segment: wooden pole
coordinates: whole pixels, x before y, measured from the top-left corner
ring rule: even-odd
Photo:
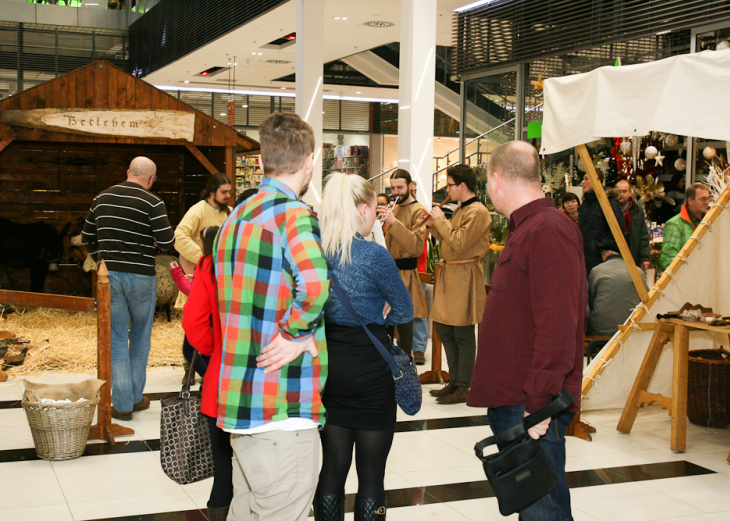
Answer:
[[[422,384],[427,383],[439,383],[441,384],[449,382],[449,373],[441,370],[442,360],[442,344],[434,326],[432,330],[432,342],[431,365],[431,370],[425,372],[419,375],[419,379]],[[441,264],[437,263],[434,266],[434,274],[432,280],[435,289],[436,282],[440,274],[441,268]]]
[[[626,322],[640,324],[642,319],[649,314],[646,310],[654,304],[671,281],[670,273],[675,276],[684,264],[683,258],[687,258],[707,232],[710,226],[720,215],[730,200],[730,186],[721,195],[716,203],[707,213],[692,235],[649,293],[649,297],[644,306],[637,308]],[[626,342],[635,329],[631,327],[620,332],[617,340],[609,343],[607,350],[582,381],[581,395],[585,396],[593,386],[596,379],[600,377],[608,362],[616,356],[620,350],[622,344]]]
[[[208,172],[212,175],[219,173],[215,166],[211,162],[195,145],[186,144],[185,146],[188,151],[199,161]]]
[[[98,279],[96,296],[97,302],[97,378],[106,382],[101,388],[101,398],[97,411],[97,424],[91,427],[88,439],[99,439],[107,441],[111,445],[115,445],[115,436],[121,436],[134,434],[134,430],[111,422],[111,328],[110,292],[107,267],[102,259],[98,267]]]
[[[586,168],[591,184],[600,204],[613,236],[618,246],[640,299],[644,303],[648,301],[648,293],[629,248],[624,235],[617,221],[599,178],[596,172],[594,165],[585,145],[579,145],[577,148],[579,155]]]
[[[0,156],[4,150],[12,143],[13,139],[14,138],[8,138],[10,139],[6,139],[0,140]]]

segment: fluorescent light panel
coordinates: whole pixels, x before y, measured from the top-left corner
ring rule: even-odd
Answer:
[[[161,90],[172,91],[207,92],[230,94],[253,95],[288,97],[296,97],[295,92],[277,90],[277,91],[232,90],[228,89],[184,87],[161,85],[155,85],[155,87]],[[395,99],[375,98],[355,96],[341,96],[328,94],[324,94],[322,99],[335,100],[358,101],[366,102],[389,103],[398,104],[399,100]]]
[[[472,3],[465,6],[454,9],[455,12],[461,13],[475,8],[484,5],[488,4],[494,1],[495,0],[479,0],[477,1]]]

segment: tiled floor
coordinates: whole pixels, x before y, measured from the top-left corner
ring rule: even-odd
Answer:
[[[3,478],[3,499],[0,503],[0,521],[58,521],[114,519],[156,521],[203,520],[212,480],[181,486],[168,479],[160,469],[158,448],[160,403],[154,399],[149,410],[135,414],[131,422],[120,422],[133,428],[136,434],[118,441],[136,441],[111,454],[104,446],[86,450],[90,454],[71,461],[51,462],[35,459],[30,431],[23,410],[17,406],[21,393],[17,380],[0,384],[0,474]],[[617,410],[584,413],[582,418],[597,428],[592,443],[568,437],[567,448],[574,520],[579,521],[627,520],[730,521],[730,466],[726,461],[730,450],[730,428],[708,429],[689,424],[686,453],[673,453],[669,448],[670,419],[666,412],[655,406],[640,412],[632,433],[626,436],[614,430],[621,411]],[[484,422],[485,411],[460,405],[438,405],[426,392],[436,386],[424,386],[424,408],[413,418],[399,412],[399,423],[388,462],[385,483],[391,507],[387,514],[390,521],[409,520],[481,521],[502,519],[473,449],[475,442],[491,434]],[[173,392],[179,390],[180,368],[149,371],[146,393]],[[358,485],[353,469],[346,482],[349,510]],[[88,375],[63,375],[32,379],[58,383],[82,379]],[[458,420],[423,421],[449,418]]]

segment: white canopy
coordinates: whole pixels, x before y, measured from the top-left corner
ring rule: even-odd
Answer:
[[[641,136],[653,131],[726,141],[730,141],[730,49],[677,56],[649,63],[618,67],[606,66],[587,73],[548,79],[544,83],[544,107],[541,154],[551,154],[604,137]]]

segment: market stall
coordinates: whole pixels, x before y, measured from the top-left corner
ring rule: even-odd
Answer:
[[[75,223],[86,214],[94,195],[124,180],[130,160],[139,155],[147,156],[157,164],[157,179],[152,189],[165,203],[171,223],[174,227],[192,204],[196,203],[211,173],[223,172],[234,180],[236,154],[258,150],[258,143],[222,123],[105,61],[98,61],[0,101],[0,217],[23,223],[45,221],[59,230],[68,222]],[[47,279],[44,291],[51,293],[79,294],[83,292],[76,267],[68,264],[65,254],[58,275]],[[0,270],[0,287],[11,288],[8,272],[16,290],[28,290],[30,277],[27,269]]]
[[[653,131],[730,141],[730,109],[725,90],[730,81],[730,50],[721,50],[673,57],[651,63],[624,67],[604,67],[585,74],[546,80],[544,86],[545,98],[541,153],[549,154],[577,146],[597,194],[604,194],[584,144],[602,137],[641,136]],[[702,304],[721,314],[730,312],[730,297],[724,289],[730,284],[730,275],[722,266],[730,251],[730,213],[726,209],[730,196],[726,174],[717,171],[714,204],[688,242],[625,323],[586,369],[582,387],[582,410],[624,407],[635,382],[657,324],[655,315],[679,309],[686,302]],[[665,349],[656,361],[648,391],[652,395],[677,396],[678,386],[676,360],[671,351]],[[692,348],[728,341],[700,331],[692,337]],[[614,234],[623,252],[626,241]],[[603,208],[610,224],[615,218]],[[626,262],[631,271],[633,263]]]

